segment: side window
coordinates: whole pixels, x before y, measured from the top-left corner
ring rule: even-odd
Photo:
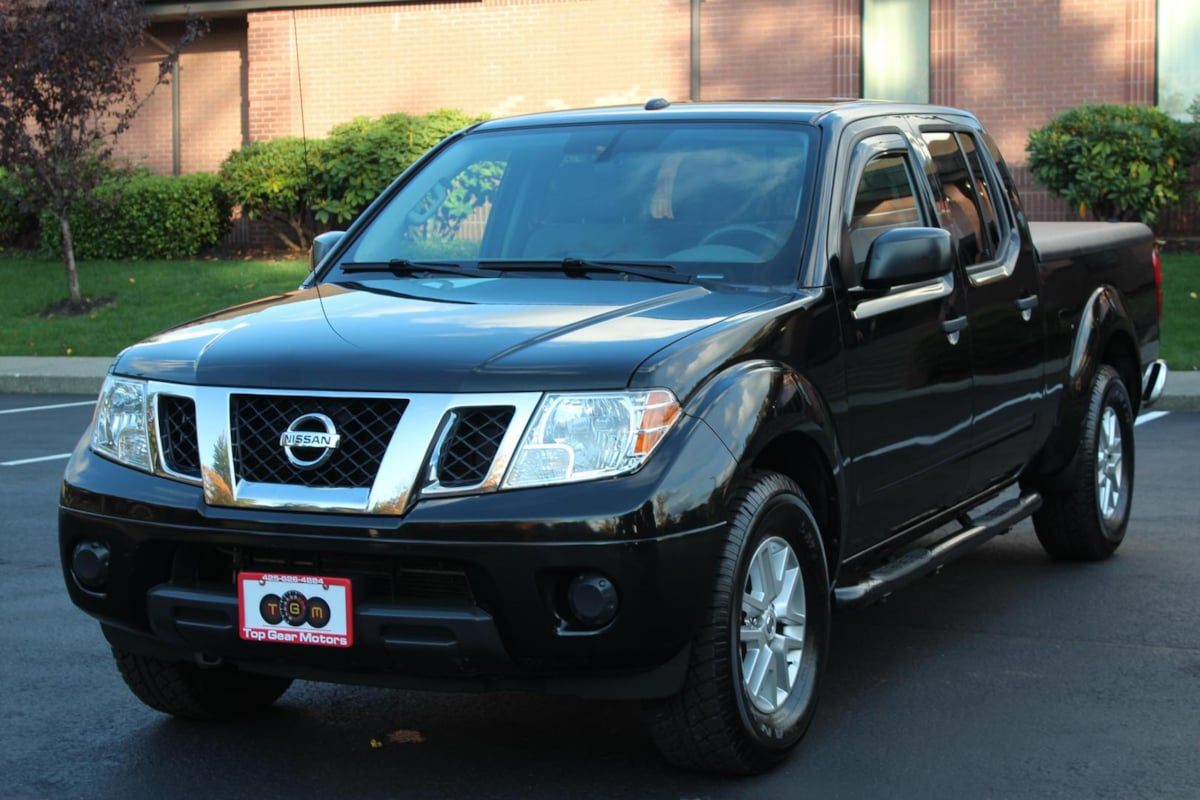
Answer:
[[[926,132],[922,134],[926,142],[935,165],[940,183],[934,187],[937,198],[938,211],[941,223],[954,237],[961,265],[968,267],[986,261],[991,256],[978,197],[967,162],[955,134],[947,132]]]
[[[982,136],[985,145],[988,150],[1004,184],[1008,199],[1012,209],[1018,216],[1023,212],[1019,196],[1017,192],[1013,178],[995,141],[988,133],[984,132]]]
[[[886,153],[874,157],[866,166],[856,190],[848,233],[855,264],[855,275],[861,278],[871,244],[883,233],[894,228],[919,227],[923,223],[915,195],[914,186],[906,155],[902,153]]]
[[[991,180],[982,160],[981,151],[977,146],[974,137],[965,133],[958,133],[957,137],[966,157],[979,199],[986,231],[990,254],[995,255],[999,251],[1002,229],[997,205],[994,201],[994,193],[991,186]]]

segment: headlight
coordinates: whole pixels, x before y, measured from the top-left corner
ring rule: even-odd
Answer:
[[[146,382],[109,376],[105,381],[98,400],[92,443],[94,450],[124,464],[149,471],[151,467],[147,415]]]
[[[544,398],[523,436],[503,485],[512,488],[582,481],[632,472],[641,466],[682,413],[672,392],[664,390],[567,394],[549,394]]]

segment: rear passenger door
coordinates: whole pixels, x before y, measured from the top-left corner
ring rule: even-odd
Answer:
[[[966,126],[943,126],[920,126],[920,139],[928,152],[933,171],[927,174],[936,199],[939,223],[953,234],[961,268],[965,275],[973,382],[973,453],[970,460],[971,490],[980,490],[1018,471],[1032,455],[1036,419],[1042,395],[1044,371],[1044,338],[1036,262],[1030,244],[1023,240],[993,160],[976,130]]]
[[[915,522],[960,500],[966,488],[971,419],[969,333],[954,328],[967,312],[961,279],[955,275],[892,288],[882,295],[861,289],[861,278],[872,243],[886,230],[902,227],[936,227],[931,197],[908,136],[898,131],[852,141],[841,208],[831,223],[831,240],[839,243],[837,262],[848,296],[848,313],[844,317],[850,428],[848,437],[855,508],[847,546],[860,553]]]

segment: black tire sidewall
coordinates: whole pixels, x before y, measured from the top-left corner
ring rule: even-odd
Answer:
[[[728,623],[732,690],[737,711],[744,730],[757,745],[768,749],[786,751],[804,735],[815,711],[820,679],[828,649],[830,600],[826,563],[817,523],[805,498],[796,491],[781,489],[772,494],[756,511],[738,557],[736,579],[731,596]],[[750,703],[744,692],[739,642],[742,587],[746,579],[749,561],[761,541],[772,536],[783,538],[791,545],[796,554],[804,581],[806,608],[805,641],[797,684],[787,702],[775,712],[765,715]],[[796,521],[798,525],[776,524],[783,520]]]

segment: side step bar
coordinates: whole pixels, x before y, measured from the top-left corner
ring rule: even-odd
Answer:
[[[1036,491],[1017,498],[1006,501],[978,519],[967,518],[962,529],[931,546],[918,548],[907,552],[871,572],[859,583],[834,588],[835,605],[840,609],[868,605],[883,599],[898,589],[974,549],[995,536],[1006,532],[1017,523],[1030,516],[1042,506],[1042,498]]]

